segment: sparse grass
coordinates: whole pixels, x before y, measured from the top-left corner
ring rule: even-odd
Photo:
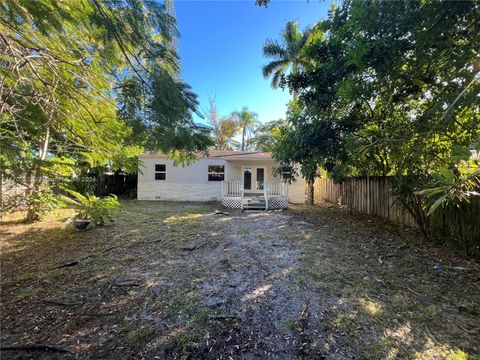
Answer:
[[[474,313],[478,314],[479,291],[472,287],[471,277],[463,270],[434,272],[434,263],[456,262],[461,264],[463,261],[419,241],[414,232],[399,232],[393,227],[376,220],[368,222],[363,219],[357,221],[349,213],[336,209],[299,208],[292,211],[300,217],[306,218],[317,226],[310,234],[310,238],[296,244],[302,251],[300,258],[302,275],[314,281],[318,295],[338,298],[338,309],[329,313],[329,323],[337,332],[347,335],[349,344],[353,344],[365,357],[374,359],[399,358],[445,359],[456,345],[467,353],[480,353],[480,338],[473,333],[480,328],[472,322]]]
[[[287,320],[285,321],[284,322],[285,326],[294,331],[299,331],[301,329],[301,325],[298,321],[292,320]]]
[[[36,297],[40,290],[41,289],[31,286],[29,286],[29,287],[18,290],[16,294],[17,299],[24,300],[30,300]]]
[[[345,314],[339,313],[335,316],[335,317],[332,322],[332,325],[342,333],[346,334],[350,334],[353,333],[354,329],[355,329],[353,320]]]
[[[303,275],[299,275],[298,277],[297,275],[297,281],[299,285],[299,286],[304,287],[306,284],[306,280],[304,276]]]
[[[169,316],[187,315],[196,310],[198,306],[198,294],[192,291],[185,293],[176,295],[170,299],[166,305],[164,310],[166,315]]]
[[[142,325],[136,329],[129,332],[126,337],[126,341],[129,345],[136,346],[140,346],[144,344],[151,339],[155,331],[154,327],[150,325]]]
[[[376,301],[374,301],[370,299],[359,299],[359,303],[361,307],[365,313],[373,318],[377,318],[381,316],[384,312],[383,305]]]
[[[165,224],[175,224],[197,220],[202,219],[203,215],[199,213],[194,213],[196,214],[178,214],[167,217],[164,221]]]
[[[368,222],[336,209],[294,208],[281,226],[260,227],[261,221],[249,222],[245,214],[230,212],[232,216],[214,215],[216,204],[127,201],[117,216],[115,226],[98,228],[82,233],[62,231],[62,218],[51,217],[46,221],[30,225],[14,222],[5,226],[9,235],[2,243],[2,333],[8,339],[10,328],[28,335],[28,341],[56,341],[67,333],[72,346],[87,349],[79,356],[102,358],[115,355],[131,358],[149,356],[150,345],[161,339],[165,348],[174,349],[174,356],[202,356],[215,342],[206,343],[206,339],[218,341],[219,347],[228,347],[241,341],[223,342],[234,332],[245,330],[248,338],[260,334],[270,311],[282,311],[287,301],[300,303],[298,312],[275,318],[276,329],[298,337],[313,324],[293,320],[300,314],[305,298],[311,301],[307,312],[311,319],[322,318],[314,329],[319,337],[331,335],[336,348],[349,348],[361,358],[382,359],[446,359],[459,360],[472,359],[480,353],[479,325],[480,293],[475,282],[478,278],[478,264],[428,246],[417,240],[414,232],[395,229],[374,220]],[[267,283],[271,288],[248,305],[254,305],[252,313],[262,326],[229,305],[206,308],[204,296],[210,292],[231,292],[239,297]],[[68,302],[83,301],[81,306],[44,306],[41,300],[46,298]],[[114,279],[138,281],[140,285],[131,287],[113,287],[105,294],[107,287]],[[115,353],[101,352],[99,333],[109,338]],[[286,249],[295,255],[290,263],[269,254],[280,254]],[[4,314],[37,314],[19,323]],[[57,269],[52,267],[82,258],[78,265]],[[258,251],[257,243],[266,244],[267,254]],[[435,263],[445,264],[442,271],[433,271]],[[231,242],[236,242],[242,251],[231,251]],[[311,222],[308,226],[295,225],[295,220]],[[184,247],[205,244],[193,252]],[[248,275],[241,284],[233,276],[243,276]],[[262,271],[251,272],[263,261]],[[104,314],[99,317],[81,315],[96,313]],[[259,310],[268,305],[268,314]],[[32,330],[36,326],[40,329],[39,334]],[[224,314],[226,319],[213,319]]]

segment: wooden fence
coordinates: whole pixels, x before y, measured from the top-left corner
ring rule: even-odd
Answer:
[[[314,186],[314,203],[327,202],[346,206],[351,210],[367,214],[375,215],[383,218],[389,221],[410,226],[416,226],[416,222],[408,212],[402,210],[395,200],[395,198],[391,191],[390,181],[390,177],[360,177],[356,178],[351,178],[339,183],[334,182],[332,179],[321,178],[316,180]]]
[[[106,175],[103,175],[96,177],[95,196],[105,196],[111,194],[119,195],[123,195],[131,197],[136,197],[137,179],[137,174],[110,174]]]

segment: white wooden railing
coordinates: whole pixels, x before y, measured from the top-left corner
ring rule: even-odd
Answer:
[[[224,197],[227,196],[236,196],[238,197],[242,195],[241,186],[241,181],[237,180],[232,180],[234,181],[223,181],[222,194]]]
[[[288,186],[285,182],[277,181],[266,181],[264,185],[264,191],[269,194],[267,195],[274,196],[287,196],[288,192]]]
[[[284,182],[278,181],[265,181],[263,185],[263,190],[260,192],[267,196],[288,196],[288,184]],[[239,180],[233,180],[229,181],[223,181],[222,192],[223,197],[228,196],[232,196],[239,197],[243,196],[243,183]]]

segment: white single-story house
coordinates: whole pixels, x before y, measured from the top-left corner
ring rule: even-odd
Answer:
[[[287,208],[288,202],[295,203],[305,203],[305,182],[302,177],[289,184],[273,172],[278,165],[269,152],[251,151],[211,151],[206,155],[200,155],[195,163],[187,166],[175,165],[174,161],[159,153],[150,152],[144,153],[139,157],[141,166],[138,176],[137,199],[142,200],[206,201],[221,201],[224,206],[235,208],[262,208],[266,209]]]

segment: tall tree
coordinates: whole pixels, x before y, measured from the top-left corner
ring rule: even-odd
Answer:
[[[143,149],[130,136],[137,131],[148,129],[137,137],[149,138],[150,122],[160,131],[155,140],[159,144],[159,136],[170,135],[169,147],[178,148],[177,134],[189,139],[188,147],[205,147],[204,143],[184,134],[194,135],[189,114],[198,105],[196,98],[187,85],[177,81],[178,58],[170,43],[176,32],[175,21],[160,3],[148,1],[110,1],[84,0],[59,2],[52,0],[14,0],[0,3],[0,61],[1,71],[0,94],[2,176],[27,188],[28,220],[37,220],[44,204],[51,205],[55,195],[53,191],[59,180],[71,177],[83,166],[98,166],[109,164],[113,167],[135,166],[135,156]],[[136,129],[119,109],[125,104],[117,95],[119,88],[123,91],[127,84],[132,85],[130,95],[136,94],[142,105],[128,110],[129,114],[141,120]]]
[[[298,92],[299,116],[289,117],[292,134],[316,151],[320,165],[327,169],[330,175],[337,178],[359,175],[391,175],[395,177],[395,190],[406,209],[418,220],[420,228],[428,235],[428,219],[424,208],[429,204],[417,196],[420,190],[436,187],[444,173],[447,179],[475,184],[467,174],[478,171],[478,167],[471,165],[469,149],[478,148],[480,141],[480,110],[478,104],[478,94],[480,90],[480,69],[477,45],[480,41],[480,5],[474,2],[427,1],[422,3],[370,1],[344,1],[340,7],[333,7],[328,19],[319,23],[316,27],[325,34],[309,44],[304,50],[309,62],[296,74],[290,74],[286,80],[290,90]],[[303,131],[301,124],[305,124],[312,131]],[[464,188],[452,185],[451,189]]]
[[[303,33],[299,30],[296,22],[287,22],[280,42],[275,40],[268,39],[265,43],[263,49],[264,56],[274,59],[271,62],[263,66],[262,71],[265,78],[272,76],[272,80],[271,84],[273,88],[283,87],[286,83],[285,78],[289,71],[294,74],[298,73],[304,63],[305,56],[304,51],[304,47],[307,42],[309,35],[309,30]]]
[[[238,130],[238,124],[237,120],[231,117],[222,117],[219,115],[216,103],[215,98],[209,98],[209,108],[205,110],[205,114],[212,128],[212,133],[214,138],[215,146],[216,150],[231,150],[238,145],[235,141],[234,137]]]
[[[248,136],[252,134],[255,127],[258,126],[258,115],[254,112],[249,111],[248,107],[243,107],[241,111],[236,111],[232,113],[232,117],[236,119],[238,123],[238,127],[241,132],[242,136],[241,145],[241,150],[244,151],[248,148]]]
[[[253,147],[257,150],[268,152],[272,152],[279,143],[283,135],[286,130],[287,124],[286,120],[277,120],[275,121],[271,121],[261,125],[255,129],[253,136],[250,141]]]

